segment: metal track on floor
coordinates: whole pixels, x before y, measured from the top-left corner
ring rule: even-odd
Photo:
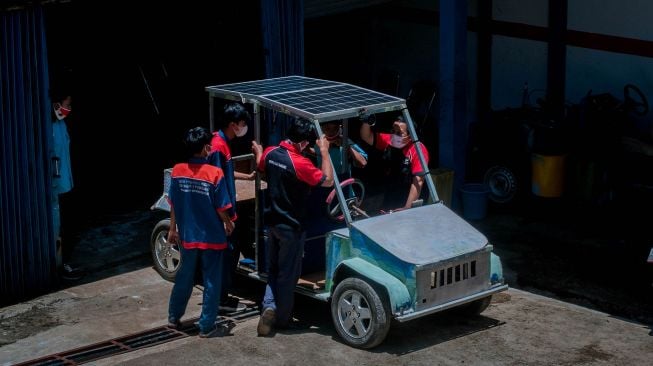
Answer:
[[[200,332],[196,324],[198,318],[188,320],[184,321],[179,329],[175,329],[163,326],[121,337],[58,353],[32,360],[17,364],[16,366],[31,365],[47,366],[64,365],[77,365],[137,350],[196,335]],[[238,312],[230,313],[224,316],[220,316],[218,323],[223,324],[230,322],[238,323],[254,317],[258,316],[259,312],[258,308],[254,307],[250,307]]]

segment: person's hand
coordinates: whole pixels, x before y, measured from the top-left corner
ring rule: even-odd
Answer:
[[[180,239],[178,231],[174,228],[171,227],[168,232],[167,240],[169,243],[178,244],[180,243]]]
[[[256,171],[252,171],[251,173],[247,174],[245,179],[248,180],[254,180],[254,179],[256,175]]]
[[[263,147],[255,141],[252,141],[252,151],[256,156],[261,155],[263,151]]]
[[[234,230],[235,228],[235,223],[229,220],[224,222],[224,226],[225,230],[227,236],[230,236]]]
[[[316,140],[316,144],[318,147],[321,153],[322,153],[326,152],[328,155],[328,151],[330,142],[327,140],[325,135],[321,135],[319,139]]]

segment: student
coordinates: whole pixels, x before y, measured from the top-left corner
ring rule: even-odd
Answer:
[[[255,171],[248,174],[235,171],[229,143],[235,139],[246,135],[250,118],[250,114],[241,103],[230,103],[225,106],[220,130],[214,133],[211,142],[211,152],[208,158],[210,164],[222,169],[225,177],[227,189],[232,207],[231,215],[237,218],[236,207],[236,192],[235,179],[252,180],[255,176]],[[232,283],[232,273],[239,259],[240,252],[239,243],[235,240],[238,234],[234,233],[227,237],[228,246],[223,255],[224,262],[223,269],[223,283],[220,307],[220,311],[235,311],[245,309],[244,305],[239,303],[239,299],[228,294]]]
[[[398,210],[410,208],[414,202],[420,198],[424,181],[424,177],[428,172],[428,167],[423,167],[420,163],[416,148],[407,131],[407,126],[402,117],[398,116],[392,126],[393,133],[373,133],[368,123],[361,123],[360,136],[363,141],[381,151],[386,151],[390,153],[390,165],[386,175],[392,185],[387,191],[398,192],[398,195],[386,195],[384,206],[391,209]],[[420,144],[427,166],[429,159],[429,155],[425,146]]]
[[[296,119],[290,126],[287,139],[281,142],[278,146],[268,147],[263,151],[262,146],[253,141],[252,148],[256,158],[258,170],[266,176],[267,186],[270,201],[265,210],[265,223],[270,227],[270,237],[267,244],[268,280],[262,305],[263,310],[257,328],[258,336],[268,336],[273,328],[283,328],[290,326],[291,315],[294,299],[294,290],[301,273],[301,262],[304,250],[305,230],[303,223],[306,215],[305,203],[311,187],[319,186],[328,187],[333,186],[333,172],[328,153],[329,143],[324,135],[316,141],[322,160],[321,170],[317,168],[302,153],[316,136],[314,127],[308,120]]]
[[[345,171],[345,165],[342,161],[343,144],[342,125],[337,121],[323,123],[322,128],[326,138],[329,143],[329,153],[334,167],[341,181],[351,177],[351,164],[358,168],[364,168],[367,163],[367,154],[356,144],[350,138],[348,141],[349,150],[346,154],[346,158],[349,159],[349,169]],[[314,148],[317,158],[318,166],[321,166],[321,155],[318,147],[316,144]]]
[[[52,147],[52,165],[53,213],[55,232],[55,237],[61,246],[62,250],[62,260],[61,277],[66,280],[80,280],[84,275],[83,269],[74,267],[69,262],[74,246],[74,242],[69,240],[65,242],[61,223],[61,219],[62,205],[62,195],[72,190],[73,186],[73,179],[71,166],[70,149],[70,138],[67,127],[66,119],[70,114],[72,110],[72,97],[68,90],[54,88],[51,93],[52,103],[52,116],[53,120],[52,129],[53,134]]]
[[[232,206],[227,189],[227,184],[222,170],[208,163],[207,158],[211,150],[212,135],[204,128],[197,127],[188,131],[185,142],[191,157],[187,163],[179,163],[173,167],[169,197],[171,208],[171,223],[168,235],[168,240],[179,245],[182,261],[176,276],[169,303],[168,326],[174,328],[179,327],[193,289],[196,267],[201,265],[204,289],[201,315],[199,320],[200,338],[224,335],[233,327],[233,323],[223,326],[216,326],[222,281],[222,271],[224,250],[228,247],[227,238],[234,230],[234,225],[228,213]]]

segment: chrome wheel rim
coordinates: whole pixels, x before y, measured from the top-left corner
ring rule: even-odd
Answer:
[[[338,321],[342,330],[350,337],[358,339],[365,337],[370,332],[373,320],[369,303],[365,297],[359,292],[355,290],[347,290],[342,295],[338,301]]]
[[[158,264],[160,268],[167,272],[172,273],[178,269],[180,262],[181,257],[178,245],[167,242],[167,237],[166,233],[162,231],[158,233],[155,243],[155,251]]]

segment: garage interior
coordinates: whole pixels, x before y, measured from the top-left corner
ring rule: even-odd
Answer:
[[[438,172],[452,198],[451,206],[465,218],[465,189],[468,183],[484,183],[491,189],[482,215],[469,221],[487,236],[506,265],[509,286],[531,290],[647,324],[653,324],[653,264],[646,263],[653,243],[649,228],[653,198],[653,116],[647,103],[653,92],[653,31],[649,16],[653,11],[649,1],[583,1],[552,0],[520,1],[329,0],[281,1],[281,8],[269,1],[232,3],[135,4],[128,2],[95,3],[72,1],[3,1],[0,11],[6,28],[15,14],[41,8],[44,20],[50,85],[67,84],[73,88],[74,110],[68,122],[75,189],[61,198],[64,237],[75,247],[74,259],[89,271],[105,269],[106,259],[87,256],[112,256],[111,264],[125,269],[149,265],[149,233],[157,217],[148,209],[161,193],[162,171],[182,158],[180,138],[189,127],[208,124],[208,107],[205,86],[301,73],[306,76],[346,82],[405,98],[423,141],[432,153],[432,173]],[[2,266],[4,306],[73,284],[54,280],[35,290],[16,289],[6,283],[15,267]],[[113,251],[90,250],[89,232],[96,235],[100,227],[115,238],[93,236],[94,245],[108,245]],[[3,186],[3,222],[9,223],[8,195]],[[248,143],[233,146],[234,155],[248,152]],[[21,278],[28,278],[40,269],[29,267]],[[3,241],[8,240],[9,225],[3,227]],[[17,220],[13,230],[29,224]],[[130,228],[134,233],[120,233],[120,228]],[[81,281],[98,279],[91,274]]]

